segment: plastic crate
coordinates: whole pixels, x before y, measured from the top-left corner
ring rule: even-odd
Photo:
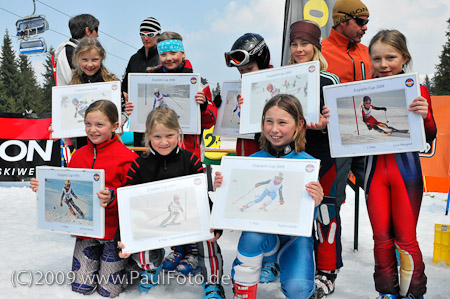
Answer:
[[[433,262],[436,263],[443,261],[450,267],[450,225],[439,224],[435,224],[435,234],[434,243]]]

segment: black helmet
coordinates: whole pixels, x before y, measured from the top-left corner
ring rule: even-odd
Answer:
[[[237,39],[234,43],[230,51],[225,53],[225,57],[226,63],[228,67],[245,65],[252,62],[256,62],[259,69],[265,69],[269,68],[270,62],[270,52],[268,47],[265,42],[263,37],[258,34],[252,33],[246,33]]]
[[[366,102],[371,102],[371,98],[368,96],[364,96],[363,99],[364,104]]]

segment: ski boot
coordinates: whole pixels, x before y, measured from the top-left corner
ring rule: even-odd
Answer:
[[[200,272],[200,269],[198,265],[198,257],[191,254],[187,254],[184,259],[180,261],[179,265],[176,267],[176,271],[182,275],[184,276],[195,275]]]
[[[160,266],[154,269],[150,270],[141,270],[139,284],[139,291],[142,293],[146,293],[148,292],[154,287],[158,284],[158,278],[160,270],[162,266],[160,264]]]
[[[378,299],[397,299],[399,298],[398,295],[390,294],[381,294],[381,292],[377,298]]]
[[[225,299],[225,292],[221,284],[203,283],[202,285],[204,290],[203,299]]]
[[[337,276],[338,270],[329,271],[319,270],[315,276],[315,280],[316,288],[321,289],[322,289],[325,295],[329,295],[333,293],[335,289],[335,281]]]
[[[233,285],[233,289],[234,295],[233,299],[256,299],[257,288],[257,284],[252,286],[245,286],[235,283]]]
[[[263,283],[267,283],[271,282],[275,280],[279,277],[280,273],[280,269],[278,263],[271,262],[267,262],[263,264],[260,274],[260,282]]]
[[[325,294],[323,289],[316,286],[315,293],[311,295],[308,299],[320,299],[326,297],[326,294]]]
[[[424,297],[423,296],[419,297],[415,297],[411,296],[412,297],[406,297],[400,296],[397,298],[401,299],[399,298],[404,299],[413,299],[411,298],[420,299],[424,299]]]
[[[167,272],[170,271],[174,271],[177,267],[184,256],[183,254],[179,252],[173,251],[166,257],[162,263],[162,267],[163,271]]]

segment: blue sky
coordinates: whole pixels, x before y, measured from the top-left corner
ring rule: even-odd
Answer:
[[[55,48],[70,36],[68,25],[69,16],[85,13],[94,14],[100,21],[100,40],[107,52],[106,67],[121,79],[129,59],[142,45],[139,35],[139,25],[144,18],[151,16],[156,17],[161,23],[163,30],[178,32],[184,37],[186,56],[193,64],[194,70],[209,80],[212,88],[219,82],[239,79],[237,70],[225,66],[223,53],[229,50],[234,41],[241,35],[247,32],[256,32],[264,37],[271,51],[272,63],[275,67],[280,65],[285,0],[256,0],[222,1],[200,0],[196,1],[174,0],[169,1],[137,0],[124,1],[110,0],[91,1],[87,0],[71,1],[45,0],[36,0],[36,14],[45,15],[49,23],[50,30],[40,36],[46,40],[47,45]],[[450,8],[449,0],[364,0],[370,11],[369,29],[361,42],[367,45],[379,29],[398,29],[406,35],[409,48],[413,58],[413,70],[421,75],[433,74],[446,39],[445,35]],[[33,0],[18,0],[16,1],[1,1],[0,6],[0,33],[3,38],[6,27],[12,37],[14,49],[18,52],[19,42],[15,37],[15,24],[18,18],[33,13]],[[29,56],[38,75],[43,71],[42,63],[45,59],[44,55]]]

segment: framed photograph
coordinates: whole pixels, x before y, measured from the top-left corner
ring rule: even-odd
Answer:
[[[262,113],[265,103],[273,97],[281,93],[289,94],[298,98],[302,105],[304,115],[307,122],[318,122],[320,111],[320,69],[318,61],[297,64],[243,74],[242,77],[242,94],[244,101],[242,107],[240,123],[240,134],[256,133],[261,131],[261,121]]]
[[[118,188],[118,202],[121,240],[126,246],[124,252],[133,253],[142,251],[196,242],[210,239],[214,236],[210,231],[209,224],[210,212],[207,191],[206,174],[196,174],[171,179],[125,187]]]
[[[51,137],[58,138],[62,138],[86,136],[85,130],[84,119],[85,112],[90,104],[98,100],[110,100],[115,104],[118,110],[118,119],[120,119],[121,109],[121,85],[120,81],[105,82],[88,84],[83,84],[60,86],[56,86],[52,88],[52,126],[54,131]]]
[[[325,102],[330,110],[328,129],[330,143],[331,157],[361,156],[403,152],[420,151],[424,150],[426,145],[423,121],[421,115],[408,111],[410,103],[421,94],[417,74],[413,73],[355,82],[331,86],[327,86],[323,88]]]
[[[221,91],[222,99],[222,105],[218,108],[218,112],[216,124],[214,125],[214,129],[213,134],[216,136],[226,136],[237,137],[247,139],[254,139],[254,134],[239,134],[240,116],[241,112],[238,103],[238,98],[241,93],[241,81],[233,81],[231,82],[223,82]]]
[[[184,134],[200,134],[201,130],[201,121],[199,104],[195,103],[195,95],[200,89],[200,82],[201,78],[199,74],[192,73],[186,74],[160,74],[138,73],[130,73],[128,78],[129,80],[129,99],[133,102],[135,107],[133,112],[130,116],[130,130],[136,132],[145,132],[145,123],[147,116],[151,110],[160,106],[167,106],[173,109],[177,114],[180,125]]]
[[[104,208],[100,206],[100,201],[96,193],[104,189],[104,169],[82,169],[41,166],[37,166],[36,170],[39,183],[39,189],[37,193],[38,199],[38,228],[54,232],[71,234],[73,235],[97,238],[103,238],[105,229],[105,217]]]
[[[318,180],[320,160],[312,159],[293,159],[259,158],[228,156],[223,156],[221,164],[223,183],[216,191],[216,196],[211,219],[211,227],[218,229],[233,229],[277,234],[303,236],[310,236],[312,231],[315,202],[306,190],[305,185],[310,182]]]

